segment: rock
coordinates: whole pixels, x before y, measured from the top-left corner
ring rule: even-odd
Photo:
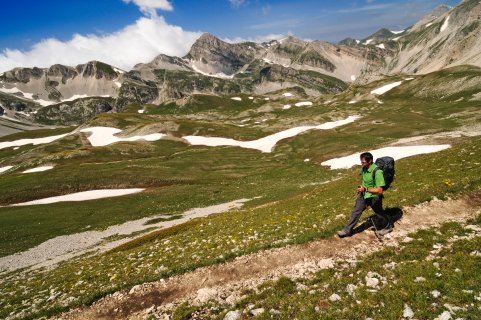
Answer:
[[[236,320],[240,318],[241,316],[241,312],[238,310],[234,310],[236,311],[230,311],[225,315],[224,320]]]
[[[152,305],[152,306],[144,311],[145,314],[149,314],[153,312],[155,309],[155,305]]]
[[[414,281],[414,282],[418,283],[420,282],[424,282],[427,280],[423,277],[416,277]]]
[[[341,297],[337,294],[336,293],[332,294],[329,298],[329,300],[333,302],[341,300]]]
[[[414,313],[412,309],[411,309],[409,305],[405,304],[404,306],[403,315],[404,318],[410,319],[414,317]]]
[[[237,297],[233,294],[232,294],[228,296],[225,300],[227,304],[231,305],[235,304],[236,300],[237,302]]]
[[[317,266],[322,269],[330,269],[334,267],[334,261],[331,259],[322,259],[317,262]]]
[[[431,295],[435,298],[437,298],[442,295],[441,294],[438,290],[433,290],[432,292],[431,290]]]
[[[270,309],[269,312],[271,315],[279,315],[282,313],[278,310],[274,309]]]
[[[217,290],[216,290],[212,288],[202,288],[197,291],[197,295],[194,301],[198,303],[204,303],[214,298],[217,294]]]
[[[258,309],[254,309],[249,312],[254,316],[257,316],[262,314],[266,311],[265,310],[264,308],[256,308]]]
[[[365,280],[366,282],[366,286],[373,288],[377,288],[379,283],[379,279],[372,277],[366,276]]]
[[[357,287],[357,286],[353,284],[349,284],[346,286],[346,290],[350,296],[354,295],[354,292]]]
[[[391,263],[387,263],[382,266],[386,269],[394,269],[396,267],[397,263],[395,262],[389,262]]]
[[[135,285],[134,288],[133,286],[129,292],[129,294],[132,294],[139,290],[141,287],[140,285]]]
[[[438,317],[434,319],[437,320],[450,320],[452,317],[451,313],[449,311],[445,311]]]
[[[410,237],[406,236],[402,241],[404,243],[408,243],[413,241],[414,239]]]

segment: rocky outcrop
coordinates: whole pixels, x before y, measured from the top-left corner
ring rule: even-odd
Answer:
[[[32,68],[15,68],[11,70],[4,73],[0,78],[1,81],[9,83],[21,82],[22,83],[27,83],[32,79],[39,79],[43,76],[44,72],[44,70],[36,67]]]
[[[192,67],[206,73],[216,74],[218,73],[222,73],[226,75],[231,75],[237,72],[246,64],[253,60],[256,54],[257,43],[249,43],[229,44],[205,32],[193,45],[190,51],[184,58],[189,60]]]
[[[80,99],[66,103],[62,103],[52,106],[45,107],[37,111],[33,118],[38,122],[45,124],[78,125],[83,123],[98,114],[111,111],[113,103],[113,99],[89,98],[91,99]]]
[[[82,65],[77,65],[76,70],[85,78],[94,77],[97,79],[101,79],[112,80],[118,78],[118,73],[110,65],[100,62],[96,61],[92,61]]]

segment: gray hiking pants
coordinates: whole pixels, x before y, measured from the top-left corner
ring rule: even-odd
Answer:
[[[365,209],[366,210],[369,205],[372,208],[376,215],[376,221],[373,221],[373,223],[377,229],[381,229],[385,227],[390,222],[382,207],[382,203],[383,195],[378,195],[364,200],[363,193],[359,192],[353,209],[351,215],[351,217],[344,229],[346,232],[351,233],[358,222],[360,217]]]

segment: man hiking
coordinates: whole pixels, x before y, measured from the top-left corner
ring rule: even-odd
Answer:
[[[376,236],[379,238],[392,231],[392,226],[388,217],[385,213],[382,207],[383,192],[383,188],[386,184],[384,178],[383,173],[373,161],[373,155],[368,152],[360,154],[360,158],[362,167],[362,184],[357,189],[358,192],[355,205],[352,211],[351,217],[346,226],[336,234],[341,238],[351,236],[354,228],[358,222],[361,215],[369,206],[372,208],[376,215],[376,221],[372,221],[373,224],[376,230]],[[383,227],[380,231],[378,226]]]

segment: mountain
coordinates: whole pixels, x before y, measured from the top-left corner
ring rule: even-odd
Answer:
[[[119,112],[132,103],[150,104],[161,104],[179,100],[180,104],[193,94],[231,95],[236,94],[263,94],[295,88],[314,98],[327,93],[337,93],[346,89],[350,83],[361,84],[399,73],[412,74],[423,74],[458,65],[468,65],[481,66],[481,2],[473,0],[466,0],[453,8],[444,5],[438,7],[414,25],[401,31],[394,31],[384,28],[361,40],[348,38],[336,44],[319,41],[306,41],[290,36],[286,38],[262,43],[247,42],[230,44],[208,33],[202,34],[184,57],[172,57],[162,53],[147,63],[140,63],[128,72],[98,61],[93,61],[73,67],[53,64],[50,68],[16,68],[0,75],[0,108],[16,112],[25,112],[31,120],[45,123],[78,124],[99,112],[110,111]],[[77,117],[61,116],[60,112],[73,112]],[[42,117],[36,116],[32,113],[43,108]]]
[[[481,2],[474,0],[465,0],[459,5],[447,11],[447,7],[441,7],[432,15],[433,19],[423,25],[418,24],[400,37],[397,42],[398,49],[387,66],[382,72],[391,74],[399,72],[423,74],[443,69],[448,67],[467,64],[468,65],[481,66]]]

